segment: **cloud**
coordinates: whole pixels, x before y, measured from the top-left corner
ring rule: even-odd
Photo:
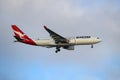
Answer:
[[[114,5],[117,3],[116,1],[112,2],[106,1],[105,3],[101,2],[100,5],[97,1],[89,2],[93,5],[86,5],[88,4],[87,1],[84,1],[84,6],[78,3],[80,3],[80,2],[76,0],[77,3],[71,0],[70,1],[66,0],[57,1],[53,0],[44,0],[37,1],[39,0],[31,1],[33,0],[28,0],[22,1],[24,0],[19,1],[15,0],[9,0],[7,1],[1,1],[1,8],[0,8],[2,15],[1,15],[3,24],[2,22],[1,26],[9,26],[14,23],[21,27],[21,28],[25,30],[25,32],[34,37],[34,38],[38,38],[40,34],[40,36],[50,36],[46,33],[45,35],[45,31],[41,30],[43,28],[39,27],[33,27],[36,26],[43,26],[43,24],[45,24],[51,27],[51,29],[52,29],[61,34],[67,36],[87,35],[100,36],[103,40],[103,45],[107,46],[106,47],[106,49],[109,45],[111,49],[112,47],[110,46],[114,46],[116,48],[120,47],[119,46],[119,39],[118,37],[120,32],[119,29],[119,16],[119,10],[118,6]],[[7,29],[7,34],[4,33],[4,31],[9,27],[5,27],[3,32],[2,30],[2,33],[6,36],[10,38],[12,36],[8,35],[10,31],[12,35],[12,31]],[[94,50],[96,51],[92,54],[91,55],[89,58],[93,56],[96,57],[98,56],[94,54],[94,53],[98,53],[98,50]],[[85,49],[84,48],[81,52],[83,53]],[[106,57],[110,54],[108,53],[110,52],[106,53],[107,56]],[[76,58],[74,55],[73,59],[75,58],[76,60],[77,55]],[[102,57],[105,55],[103,54],[102,54],[101,57]],[[103,51],[104,50],[103,52],[104,53],[105,50],[107,52],[104,48]],[[64,55],[61,55],[61,59],[63,56]],[[83,56],[86,57],[86,55]],[[7,6],[4,5],[6,4]],[[108,44],[110,43],[111,45]],[[74,32],[73,30],[74,28]],[[63,33],[62,31],[63,29]]]
[[[120,22],[119,24],[120,18],[120,14],[119,16],[120,10],[119,1],[115,0],[114,1],[110,0],[100,1],[89,1],[89,3],[85,0],[59,0],[61,1],[53,0],[19,0],[21,1],[15,0],[1,0],[0,3],[0,11],[1,15],[0,16],[1,20],[0,29],[0,34],[1,40],[0,44],[3,45],[0,53],[5,53],[11,58],[7,60],[13,59],[11,62],[11,65],[13,61],[15,64],[19,62],[23,62],[27,63],[34,62],[45,65],[49,66],[54,65],[70,65],[72,64],[78,66],[87,66],[95,70],[99,69],[103,70],[107,68],[111,71],[111,68],[113,72],[117,75],[119,75],[119,74],[115,68],[115,67],[109,67],[115,62],[111,62],[117,57],[115,56],[119,56],[120,58],[119,52],[120,54],[119,46],[120,48],[120,40],[119,36],[120,32]],[[11,24],[16,24],[31,37],[34,38],[42,37],[46,36],[45,38],[50,36],[44,30],[42,26],[46,25],[56,32],[64,36],[73,37],[71,36],[85,35],[89,35],[96,36],[102,38],[103,42],[99,44],[96,44],[92,50],[89,46],[82,46],[76,47],[76,51],[69,51],[63,50],[58,54],[54,54],[54,49],[48,49],[39,47],[35,47],[17,43],[13,44],[12,41],[13,40],[12,35],[12,31],[10,27]],[[110,75],[106,70],[105,74],[108,74],[108,78],[112,73],[112,71]],[[112,63],[110,65],[106,64],[108,63]],[[113,78],[116,77],[113,74]],[[96,76],[94,80],[97,80]],[[10,53],[13,55],[8,55]],[[115,63],[118,64],[119,62]]]

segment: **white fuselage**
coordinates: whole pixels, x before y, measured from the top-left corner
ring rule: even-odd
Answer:
[[[69,43],[58,43],[57,45],[53,39],[46,39],[34,40],[38,47],[39,46],[43,46],[52,47],[61,46],[65,46],[78,45],[90,45],[95,44],[101,42],[101,39],[92,37],[90,38],[74,38],[68,39],[69,41]]]

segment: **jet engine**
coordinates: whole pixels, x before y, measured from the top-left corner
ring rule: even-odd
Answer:
[[[74,50],[74,46],[65,46],[62,48],[69,50]]]

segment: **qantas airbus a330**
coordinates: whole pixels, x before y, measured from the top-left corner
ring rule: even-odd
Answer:
[[[54,32],[45,26],[44,27],[45,30],[49,33],[52,38],[53,39],[41,39],[35,40],[30,38],[21,30],[15,25],[12,25],[12,28],[14,32],[14,38],[17,40],[14,42],[19,42],[31,45],[37,46],[41,46],[49,48],[56,47],[56,51],[55,51],[56,53],[59,52],[61,47],[64,49],[70,50],[74,50],[74,46],[77,45],[91,45],[91,48],[93,48],[93,44],[95,44],[101,42],[101,39],[98,37],[84,36],[78,36],[74,38],[66,38]]]

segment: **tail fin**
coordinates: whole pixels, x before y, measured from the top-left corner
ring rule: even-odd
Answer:
[[[12,29],[13,29],[15,35],[13,36],[19,41],[20,41],[24,40],[24,36],[25,36],[24,32],[17,27],[16,25],[12,25]]]
[[[13,25],[11,26],[13,30],[15,35],[13,36],[20,42],[22,42],[28,44],[35,45],[35,42],[30,38],[21,30],[15,25]]]

